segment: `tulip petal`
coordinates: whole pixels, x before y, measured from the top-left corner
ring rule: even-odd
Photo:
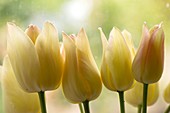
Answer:
[[[6,56],[4,59],[2,71],[2,83],[3,97],[4,107],[5,113],[38,113],[38,112],[40,109],[39,101],[38,99],[38,95],[34,93],[27,93],[22,90],[19,85],[16,79],[12,68],[8,57]]]
[[[170,95],[169,97],[170,93],[170,83],[169,83],[166,88],[164,92],[164,100],[168,103],[170,103]]]
[[[99,77],[99,72],[97,68],[93,67],[92,63],[89,58],[88,55],[81,51],[82,50],[77,49],[78,66],[79,70],[78,69],[79,74],[78,75],[78,80],[80,81],[77,81],[79,86],[79,88],[84,95],[85,95],[86,99],[86,100],[90,101],[95,99],[100,95],[102,87],[100,78]]]
[[[73,103],[78,103],[86,100],[85,96],[82,94],[78,87],[79,87],[78,81],[79,82],[82,82],[80,81],[79,81],[78,76],[79,78],[78,73],[78,67],[77,63],[78,63],[77,59],[76,50],[76,46],[73,40],[68,36],[64,33],[63,34],[63,40],[65,51],[66,56],[65,63],[64,73],[63,77],[62,82],[63,91],[65,96],[68,100],[69,101]]]
[[[126,30],[123,30],[122,34],[124,38],[125,39],[131,54],[132,60],[133,60],[136,52],[135,51],[134,44],[133,43],[131,34]]]
[[[62,56],[60,50],[60,46],[58,38],[58,33],[54,26],[51,23],[47,22],[44,25],[43,29],[39,36],[38,36],[37,40],[35,44],[35,47],[37,51],[40,63],[41,73],[41,75],[39,75],[40,86],[42,91],[51,90],[55,89],[59,87],[62,75],[63,69],[63,61]]]
[[[102,28],[98,28],[100,32],[102,42],[103,50],[103,54],[104,52],[104,51],[108,45],[108,42],[106,37],[102,30]]]
[[[150,106],[154,104],[157,100],[159,96],[159,84],[157,83],[153,83],[155,84],[150,84],[148,88],[148,92],[147,105]]]
[[[134,78],[139,82],[143,82],[143,78],[141,77],[143,77],[143,73],[145,68],[146,60],[146,55],[148,51],[148,49],[150,37],[149,31],[145,23],[143,26],[142,38],[140,44],[140,45],[137,52],[135,57],[133,61],[132,67],[132,71],[134,74]]]
[[[40,30],[37,26],[33,25],[29,25],[27,29],[25,31],[26,35],[27,34],[34,44],[35,44],[35,42],[40,32]]]
[[[102,42],[103,50],[102,62],[101,67],[101,77],[104,84],[107,88],[113,91],[114,91],[118,90],[116,89],[114,84],[112,80],[113,79],[110,71],[108,66],[106,62],[105,51],[108,45],[107,39],[106,38],[101,28],[99,28]]]
[[[37,82],[39,78],[40,77],[36,75],[39,75],[40,71],[40,67],[38,57],[33,43],[29,37],[18,27],[15,25],[11,23],[8,23],[8,31],[9,35],[7,41],[7,50],[10,60],[11,60],[11,64],[13,68],[15,75],[19,83],[24,90],[30,92],[40,91],[39,87]],[[32,79],[33,78],[35,79]]]
[[[97,69],[99,73],[99,71],[97,65],[95,62],[94,58],[91,51],[90,46],[88,39],[88,38],[84,29],[81,29],[79,33],[78,34],[77,38],[76,39],[76,45],[79,50],[85,52],[83,53],[87,54],[88,58],[89,57],[91,63],[92,61],[92,66],[96,68],[96,71]]]

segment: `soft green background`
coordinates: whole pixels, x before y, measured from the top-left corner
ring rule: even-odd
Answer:
[[[127,29],[132,35],[136,49],[140,41],[142,26],[146,21],[149,28],[156,24],[163,22],[163,27],[165,32],[166,40],[166,49],[168,54],[169,49],[168,45],[170,42],[170,0],[0,0],[0,54],[0,61],[1,65],[3,57],[6,53],[6,22],[14,22],[24,30],[28,25],[32,23],[42,27],[44,21],[47,20],[52,21],[58,29],[60,36],[61,41],[61,31],[65,30],[64,31],[69,34],[77,34],[77,33],[81,27],[85,28],[87,32],[93,53],[99,67],[100,67],[102,50],[100,37],[99,32],[97,28],[102,27],[108,39],[110,30],[115,26],[122,30]],[[103,112],[112,113],[116,113],[119,111],[118,106],[117,94],[111,92],[104,88],[104,89],[99,99],[96,100],[92,106],[93,113],[105,113]],[[63,108],[62,112],[69,112],[69,109],[74,110],[78,110],[77,106],[73,106],[66,101],[62,95],[61,90],[59,90],[55,97],[54,104],[56,101],[56,109]],[[79,7],[76,5],[74,10],[70,13],[69,8],[73,1],[74,4],[81,2],[87,6],[86,13],[81,12],[81,6]],[[163,112],[166,105],[167,104],[163,103],[155,112],[159,113]],[[135,110],[131,105],[127,105],[128,112],[135,112]],[[2,100],[1,102],[0,109],[0,113],[2,113]],[[77,20],[76,16],[80,17]],[[76,12],[79,11],[79,13]]]

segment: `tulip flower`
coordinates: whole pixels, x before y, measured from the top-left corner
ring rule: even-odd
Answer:
[[[25,31],[26,33],[23,32],[20,28],[15,25],[11,23],[8,23],[8,30],[9,36],[7,40],[7,50],[11,63],[13,69],[17,80],[24,91],[28,92],[38,92],[41,104],[42,112],[42,113],[46,113],[45,101],[44,96],[44,91],[51,90],[58,88],[60,84],[63,71],[63,62],[62,53],[60,47],[60,43],[59,43],[57,30],[55,28],[51,23],[47,22],[46,22],[41,32],[39,33],[38,27],[34,26],[29,26],[29,28]]]
[[[143,113],[146,113],[147,111],[147,94],[148,84],[155,83],[159,80],[161,76],[163,71],[164,59],[164,32],[161,24],[155,26],[151,29],[149,31],[145,23],[143,26],[143,28],[142,39],[136,55],[133,62],[132,66],[132,70],[134,75],[134,78],[139,82],[143,83],[144,87],[143,88]]]
[[[65,51],[66,58],[65,59],[65,64],[63,77],[62,82],[63,91],[65,96],[68,100],[69,101],[73,103],[80,103],[82,102],[86,104],[83,105],[87,105],[86,103],[88,102],[97,98],[101,92],[102,86],[101,81],[99,75],[100,75],[99,71],[92,54],[91,51],[87,36],[84,30],[85,29],[81,29],[77,36],[73,35],[69,36],[64,33],[63,34],[63,40]]]
[[[100,31],[103,48],[103,53],[101,69],[101,77],[104,84],[109,90],[116,91],[119,93],[120,103],[121,113],[123,113],[125,112],[124,107],[124,91],[125,91],[131,88],[132,85],[134,80],[131,70],[132,61],[135,53],[133,44],[131,40],[131,36],[129,32],[125,31],[124,31],[121,33],[118,28],[113,28],[111,32],[110,31],[110,36],[108,42],[101,28],[99,28]]]
[[[149,31],[145,23],[143,27],[142,39],[136,55],[133,62],[132,68],[133,74],[134,72],[134,77],[137,81],[142,83],[149,84],[157,82],[160,78],[162,74],[163,70],[164,60],[164,33],[161,24],[155,26]]]
[[[8,33],[9,33],[7,49],[11,63],[12,66],[18,82],[23,89],[24,90],[28,92],[37,92],[49,90],[53,90],[59,87],[59,86],[61,79],[63,67],[63,59],[60,50],[60,45],[59,43],[57,31],[51,23],[47,22],[44,25],[42,32],[38,35],[39,31],[37,27],[35,26],[29,26],[25,33],[18,27],[12,23],[8,23]]]
[[[133,88],[127,91],[126,90],[125,97],[125,98],[127,102],[135,107],[137,107],[141,105],[142,105],[143,99],[143,84],[138,82],[136,82],[133,87]],[[154,84],[149,85],[148,89],[148,93],[147,104],[149,106],[153,105],[157,100],[159,96],[159,92],[158,83],[154,83]]]
[[[28,93],[22,90],[18,83],[16,79],[8,57],[7,55],[4,59],[1,76],[2,78],[2,92],[3,96],[4,110],[5,113],[39,113],[40,109],[40,107],[38,99],[38,95],[35,93]]]
[[[132,48],[130,47],[134,47],[131,44],[126,42],[126,40],[130,40],[132,39],[129,39],[121,33],[117,28],[113,28],[110,34],[110,35],[108,42],[101,28],[100,29],[101,36],[103,48],[103,53],[101,69],[101,77],[104,84],[109,90],[116,91],[125,91],[129,89],[133,83],[133,76],[131,70],[132,59],[133,57],[131,51]],[[124,35],[127,34],[127,30],[126,33],[124,30]],[[130,38],[129,35],[128,37]],[[126,37],[126,39],[124,38]]]

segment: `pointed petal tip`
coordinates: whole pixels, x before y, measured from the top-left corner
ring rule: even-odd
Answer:
[[[99,29],[97,30],[102,31],[102,28],[100,27],[97,28]]]
[[[146,23],[148,22],[144,21],[144,25],[148,24]]]
[[[79,30],[81,31],[85,31],[85,29],[83,27]]]
[[[62,35],[63,39],[70,37],[63,31],[62,30]]]
[[[10,26],[14,26],[16,25],[12,22],[7,22],[7,25]]]
[[[86,33],[84,28],[82,27],[78,33],[79,36],[82,32],[84,35]]]
[[[121,32],[124,33],[129,33],[128,30],[125,29]]]
[[[62,32],[62,36],[67,36],[67,35],[63,30]]]
[[[44,24],[44,26],[53,26],[53,25],[50,21],[46,21]]]
[[[162,28],[163,24],[163,20],[162,22],[160,22],[159,26],[158,24],[159,28]]]
[[[98,29],[101,35],[103,34],[103,31],[101,27],[98,27]]]
[[[48,20],[47,21],[46,20],[44,24],[52,24],[52,22]]]
[[[16,25],[15,24],[11,22],[7,22],[7,24],[8,30],[13,29],[11,28],[16,27]]]

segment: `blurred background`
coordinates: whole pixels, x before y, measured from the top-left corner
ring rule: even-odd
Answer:
[[[87,32],[93,54],[98,65],[100,68],[102,50],[100,36],[98,29],[98,27],[102,27],[104,32],[108,39],[111,28],[115,26],[122,30],[127,29],[132,35],[133,40],[136,48],[137,48],[141,37],[142,26],[145,21],[149,28],[156,24],[163,22],[163,27],[165,32],[166,42],[165,47],[166,45],[165,67],[163,75],[160,81],[160,96],[157,102],[152,106],[148,108],[149,113],[163,113],[167,106],[162,97],[164,88],[170,81],[170,37],[170,0],[0,0],[0,64],[2,64],[3,58],[6,53],[6,22],[13,22],[25,30],[29,24],[34,24],[42,28],[43,23],[48,20],[52,22],[55,25],[59,32],[60,39],[62,42],[61,32],[64,31],[68,34],[77,34],[80,28],[84,27]],[[119,104],[118,95],[116,92],[112,92],[103,87],[103,90],[99,98],[94,101],[90,102],[92,113],[119,113]],[[55,113],[59,112],[64,113],[79,113],[78,105],[69,103],[63,96],[61,88],[60,87],[57,91],[47,92],[47,96],[48,108],[49,113]],[[126,103],[126,109],[127,113],[136,113],[138,109]],[[3,113],[2,100],[2,96],[0,96],[0,113]]]

